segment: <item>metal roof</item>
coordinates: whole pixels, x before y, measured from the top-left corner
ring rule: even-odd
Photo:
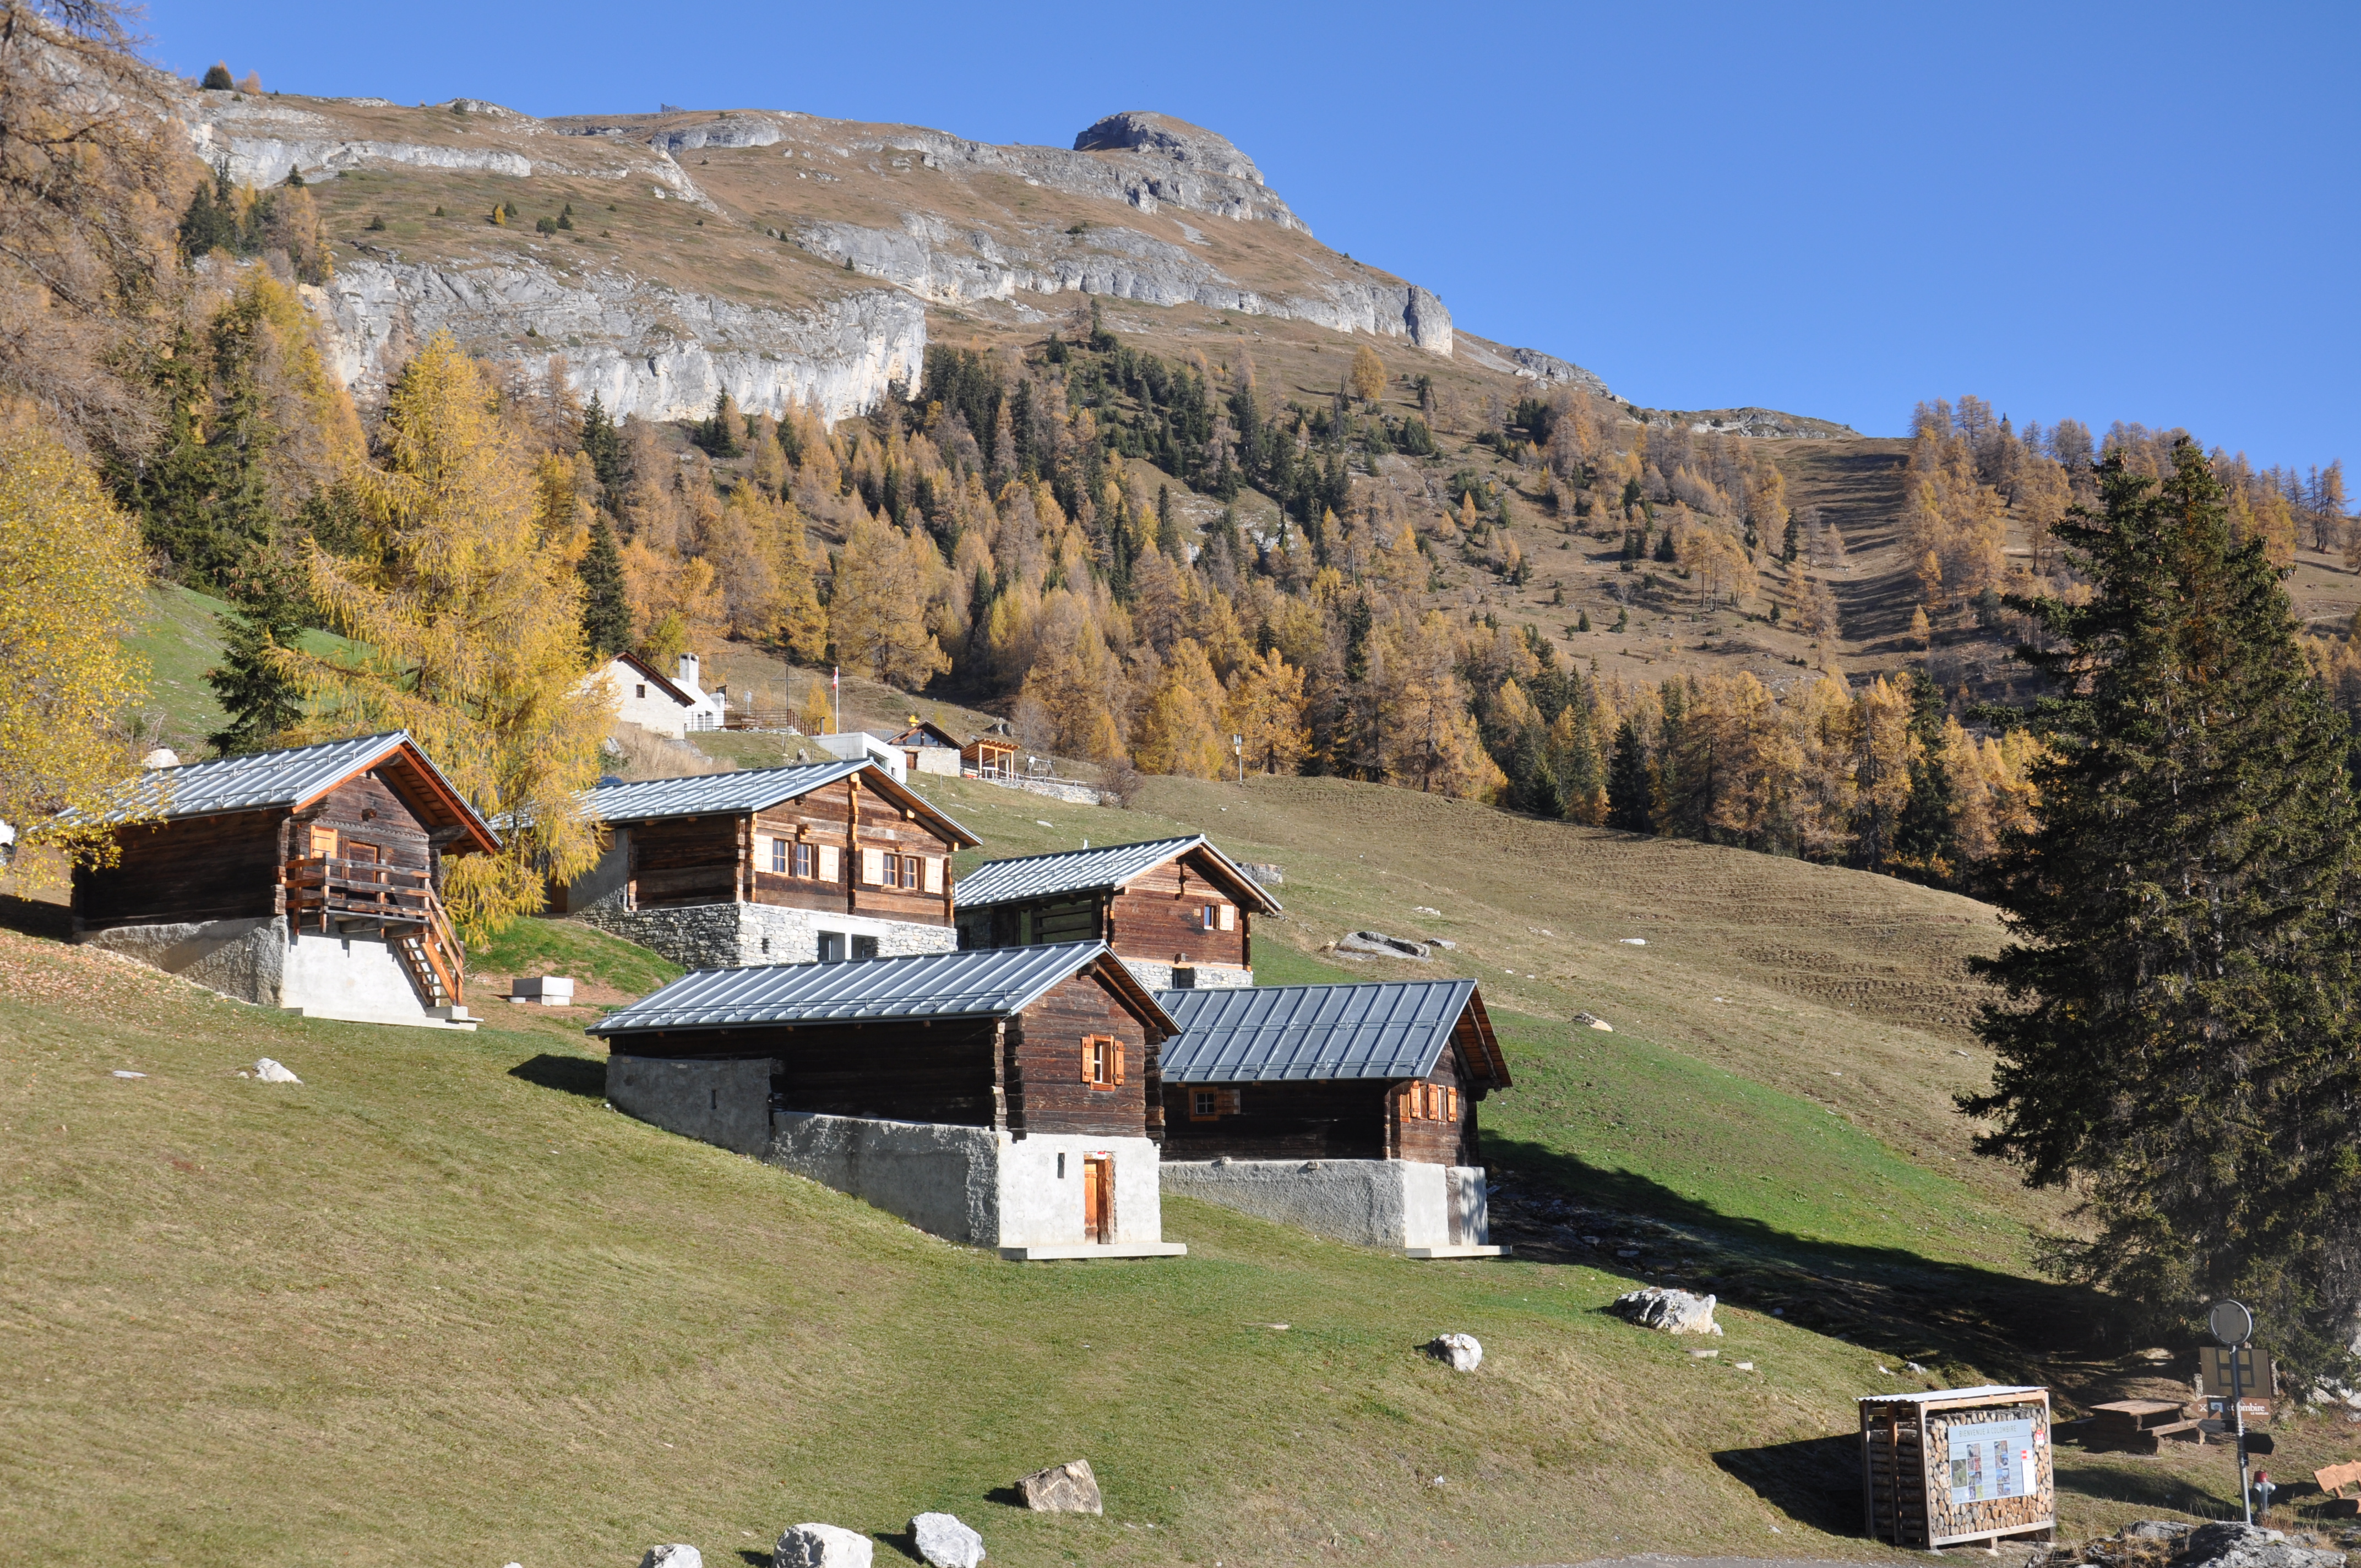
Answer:
[[[131,805],[168,819],[275,807],[291,807],[381,762],[410,740],[406,733],[398,731],[293,749],[241,754],[203,762],[148,770],[126,784],[125,794]]]
[[[1901,1392],[1856,1397],[1859,1403],[1885,1402],[1914,1404],[1982,1398],[2003,1399],[2047,1393],[2047,1388],[2039,1386],[1979,1386],[1971,1387]]]
[[[1280,905],[1246,873],[1202,834],[1130,844],[1094,848],[985,862],[957,883],[954,904],[971,908],[1076,893],[1111,890],[1192,850],[1202,848],[1225,868],[1236,883],[1268,912],[1278,912]]]
[[[898,783],[867,756],[860,758],[752,771],[599,784],[587,797],[598,817],[609,822],[633,822],[669,817],[744,813],[767,808],[866,770],[874,771],[869,785],[921,808],[970,844],[980,841],[962,826]]]
[[[1418,1078],[1432,1072],[1477,988],[1474,980],[1163,991],[1157,998],[1183,1031],[1161,1049],[1162,1075],[1169,1081],[1188,1083]]]
[[[1004,1015],[1022,1010],[1054,985],[1111,953],[1104,943],[1088,942],[953,952],[831,964],[807,964],[695,971],[589,1026],[587,1033],[606,1036],[666,1029],[698,1029],[901,1018],[920,1019]],[[1148,1011],[1159,1030],[1172,1031],[1172,1022],[1143,989],[1132,998]],[[1108,968],[1128,985],[1129,973],[1118,963]]]

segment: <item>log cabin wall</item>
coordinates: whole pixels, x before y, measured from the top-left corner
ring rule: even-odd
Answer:
[[[73,873],[72,908],[82,930],[97,930],[126,925],[193,923],[270,916],[280,913],[281,829],[289,813],[275,808],[126,827],[116,833],[122,857],[116,865],[96,871],[78,867]]]
[[[1155,1039],[1094,974],[1085,971],[1060,981],[1011,1023],[1005,1082],[1010,1128],[1020,1133],[1097,1134],[1114,1136],[1154,1136],[1162,1131],[1159,1037]],[[1122,1045],[1124,1080],[1113,1088],[1093,1087],[1083,1079],[1082,1052],[1086,1036],[1112,1036]]]
[[[1213,963],[1243,966],[1248,963],[1248,915],[1191,863],[1194,855],[1185,855],[1135,878],[1114,896],[1109,919],[1111,935],[1106,938],[1118,955],[1163,962]],[[1222,909],[1229,909],[1233,929],[1219,930]],[[1215,909],[1214,928],[1206,929],[1204,910]]]
[[[934,1021],[903,1020],[620,1035],[608,1042],[620,1055],[718,1059],[775,1058],[773,1091],[782,1109],[834,1115],[988,1127],[1000,1124],[995,1083],[999,1020],[969,1018]]]
[[[851,846],[851,781],[842,780],[754,814],[752,822],[752,883],[753,902],[832,912],[847,910],[847,861]],[[792,846],[801,841],[813,849],[812,874],[805,878],[793,874]],[[773,872],[768,846],[775,839],[790,845],[788,872]],[[834,860],[833,877],[823,875],[823,858]],[[834,857],[822,857],[818,851],[823,848],[835,850]]]
[[[860,789],[858,776],[844,782],[854,810],[852,831],[855,843],[848,869],[852,913],[897,921],[950,927],[953,920],[953,877],[950,863],[950,847],[917,817],[875,791]],[[879,878],[880,856],[902,859],[904,877],[893,885]],[[920,863],[915,885],[906,885],[911,879],[910,859]]]
[[[324,842],[309,829],[333,830],[337,836],[335,858],[355,859],[349,847],[357,844],[375,848],[380,862],[430,874],[434,870],[428,827],[379,776],[371,772],[348,780],[306,811],[295,815],[295,831],[291,845],[292,859],[311,858],[325,850]]]
[[[741,818],[736,815],[718,814],[697,817],[658,819],[630,824],[630,873],[634,906],[643,909],[737,901]]]
[[[1172,1160],[1245,1159],[1380,1159],[1389,1157],[1391,1083],[1379,1080],[1323,1080],[1210,1085],[1165,1084],[1165,1158]],[[1215,1093],[1217,1106],[1235,1106],[1208,1120],[1198,1119],[1192,1096],[1200,1089]]]
[[[1427,1163],[1465,1166],[1477,1165],[1476,1099],[1455,1047],[1445,1047],[1433,1070],[1424,1079],[1394,1084],[1388,1095],[1387,1115],[1389,1136],[1396,1157]],[[1426,1103],[1434,1103],[1434,1091],[1456,1091],[1455,1096],[1446,1095],[1442,1103],[1446,1113],[1440,1118],[1419,1115],[1420,1084],[1427,1086]],[[1455,1115],[1448,1113],[1455,1100]]]

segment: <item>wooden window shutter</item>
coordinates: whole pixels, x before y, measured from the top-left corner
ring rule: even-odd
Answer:
[[[1097,1036],[1086,1036],[1082,1038],[1081,1046],[1081,1081],[1086,1085],[1095,1083],[1095,1052],[1098,1042]]]
[[[832,883],[840,880],[840,850],[837,845],[820,845],[818,849],[819,876],[820,880]]]
[[[929,856],[924,859],[923,891],[929,894],[937,894],[942,892],[943,875],[943,861],[941,858]]]
[[[770,870],[771,846],[772,841],[769,836],[758,832],[752,835],[751,839],[752,863],[757,870]]]
[[[861,874],[862,882],[874,885],[884,881],[884,855],[881,850],[865,848],[861,850]]]
[[[337,834],[335,828],[314,824],[309,828],[311,855],[316,858],[333,858],[336,856],[337,843]]]
[[[1235,929],[1236,911],[1235,907],[1225,904],[1220,906],[1218,918],[1220,930],[1227,932]]]
[[[1222,1113],[1237,1114],[1240,1109],[1240,1091],[1235,1089],[1217,1091],[1217,1108]]]
[[[1113,1057],[1113,1080],[1117,1086],[1126,1083],[1126,1067],[1124,1044],[1119,1037],[1111,1041]]]

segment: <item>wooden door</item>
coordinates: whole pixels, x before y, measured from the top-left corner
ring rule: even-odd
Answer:
[[[1083,1163],[1083,1188],[1085,1240],[1095,1245],[1107,1245],[1113,1241],[1114,1179],[1112,1156],[1104,1154],[1086,1155]]]

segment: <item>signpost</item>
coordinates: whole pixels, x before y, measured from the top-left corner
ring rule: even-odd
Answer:
[[[1234,754],[1236,760],[1237,774],[1237,782],[1243,788],[1243,733],[1233,733]]]
[[[2226,1392],[2235,1418],[2242,1500],[2247,1525],[2254,1525],[2252,1492],[2248,1477],[2248,1448],[2246,1431],[2244,1393],[2257,1386],[2253,1376],[2255,1354],[2250,1343],[2254,1324],[2251,1311],[2239,1302],[2227,1299],[2215,1303],[2209,1314],[2209,1329],[2227,1349]]]

